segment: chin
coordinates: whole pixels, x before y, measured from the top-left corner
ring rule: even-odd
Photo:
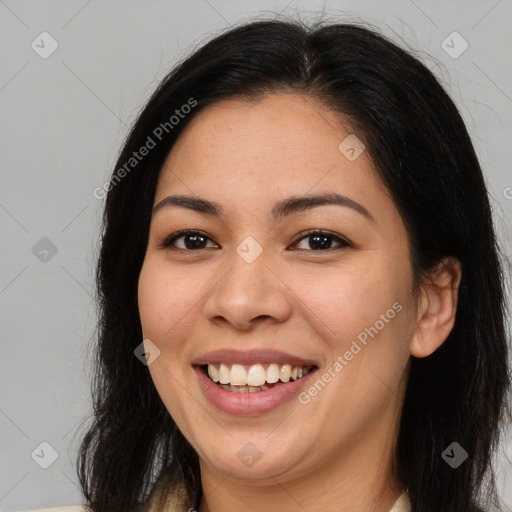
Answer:
[[[286,472],[291,468],[297,468],[297,461],[301,458],[293,446],[287,446],[278,439],[273,442],[263,436],[243,436],[229,437],[225,447],[217,446],[217,450],[213,453],[209,452],[206,458],[207,463],[221,473],[228,475],[233,478],[252,480],[260,480],[278,476]]]

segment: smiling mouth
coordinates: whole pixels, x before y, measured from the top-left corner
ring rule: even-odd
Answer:
[[[266,391],[278,386],[282,386],[295,381],[299,380],[309,373],[317,368],[316,366],[305,366],[286,364],[278,364],[274,363],[246,365],[236,364],[206,364],[200,366],[201,371],[213,382],[219,386],[223,390],[235,393],[254,393]]]

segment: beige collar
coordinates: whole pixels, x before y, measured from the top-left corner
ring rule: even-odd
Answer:
[[[397,500],[391,509],[390,512],[411,512],[411,508],[410,501],[406,492],[407,491],[404,491]]]
[[[193,509],[189,508],[186,504],[185,496],[180,490],[173,493],[171,502],[166,512],[192,512]],[[405,491],[397,500],[389,512],[411,512],[410,501]],[[35,509],[25,512],[87,512],[86,506],[70,506],[68,507],[57,507],[41,509]],[[156,505],[154,502],[150,505],[149,512],[160,512],[156,510]]]
[[[188,505],[187,507],[185,494],[182,490],[178,490],[173,493],[171,504],[166,512],[192,512]],[[399,497],[392,507],[389,512],[411,512],[411,507],[409,498],[405,490]],[[158,512],[155,507],[150,507],[149,512]]]

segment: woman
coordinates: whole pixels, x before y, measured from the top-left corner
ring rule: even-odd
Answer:
[[[87,507],[95,512],[142,511],[317,510],[395,512],[459,512],[490,510],[496,499],[491,461],[506,414],[510,380],[501,264],[484,179],[465,125],[451,99],[424,65],[381,35],[352,24],[326,24],[308,28],[297,22],[263,21],[234,28],[199,48],[165,78],[142,111],[126,141],[110,183],[94,193],[106,196],[101,252],[97,271],[100,318],[94,401],[94,422],[82,441],[78,469]]]

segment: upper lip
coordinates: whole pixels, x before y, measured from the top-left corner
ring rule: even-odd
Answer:
[[[263,349],[243,351],[230,349],[220,349],[203,354],[192,361],[192,365],[202,365],[219,363],[230,364],[238,364],[247,365],[272,363],[281,364],[289,364],[293,366],[317,366],[317,363],[310,359],[302,358],[280,351],[269,349]]]

